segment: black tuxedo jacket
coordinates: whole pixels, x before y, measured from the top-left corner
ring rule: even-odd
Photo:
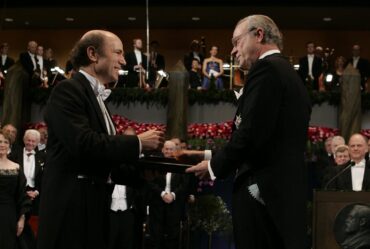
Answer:
[[[100,249],[106,248],[104,233],[107,229],[106,224],[109,208],[107,204],[107,188],[106,183],[110,171],[121,163],[135,161],[139,156],[139,142],[137,136],[112,136],[108,134],[103,115],[89,81],[80,73],[76,73],[72,79],[62,81],[53,89],[45,111],[45,118],[48,128],[48,149],[42,184],[43,193],[41,197],[38,239],[38,249],[66,248],[75,249],[85,248]]]
[[[333,182],[333,183],[328,186],[329,188],[333,188],[336,190],[352,191],[352,177],[351,168],[348,168],[348,169],[336,178]],[[362,186],[362,190],[365,191],[369,191],[370,189],[370,162],[368,161],[367,160],[365,168],[363,181]],[[337,169],[335,173],[336,174],[338,173],[345,168],[349,164],[346,164],[342,166],[337,166]]]
[[[234,184],[234,192],[254,182],[258,184],[261,196],[278,230],[283,238],[287,249],[304,247],[305,236],[306,202],[306,170],[304,162],[304,154],[311,108],[309,97],[307,91],[300,78],[286,59],[281,54],[273,54],[255,62],[249,72],[245,89],[239,101],[234,122],[234,130],[230,140],[221,151],[214,156],[211,161],[211,168],[217,178],[225,178],[232,172],[236,171],[236,176]]]
[[[137,73],[134,69],[134,66],[138,65],[138,60],[137,62],[136,56],[134,51],[132,51],[125,54],[125,59],[126,63],[125,67],[128,71],[127,80],[127,86],[134,87],[138,86],[139,79],[138,72]],[[142,62],[141,64],[144,69],[147,70],[147,56],[142,53],[141,54],[142,58]]]
[[[322,72],[322,59],[316,56],[314,56],[312,67],[312,73],[314,78],[313,85],[313,89],[318,90],[318,79]],[[298,72],[301,78],[305,83],[306,81],[306,77],[307,79],[309,71],[308,64],[308,58],[309,57],[305,56],[299,59],[299,68]]]
[[[5,61],[4,66],[1,62],[0,64],[0,68],[1,72],[5,73],[4,72],[4,71],[9,69],[15,62],[14,59],[10,58],[12,57],[7,56]],[[1,60],[1,55],[0,58]]]
[[[30,76],[32,76],[34,71],[34,65],[32,60],[28,52],[24,52],[20,54],[19,59],[23,67],[27,72]]]

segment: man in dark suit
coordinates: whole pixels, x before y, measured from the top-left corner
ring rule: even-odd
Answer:
[[[148,183],[148,190],[150,198],[149,201],[149,229],[150,233],[151,249],[161,249],[165,248],[170,249],[178,249],[179,245],[180,223],[182,218],[185,206],[185,196],[187,184],[186,184],[184,176],[180,174],[170,173],[166,173],[165,175],[161,175]],[[166,141],[162,150],[164,157],[173,157],[173,153],[176,149],[176,144],[172,141]]]
[[[344,165],[337,168],[336,174],[339,174],[333,182],[332,184],[328,182],[327,188],[333,188],[338,190],[355,191],[359,191],[370,190],[370,165],[369,161],[366,161],[365,156],[368,151],[367,140],[363,135],[359,134],[353,134],[348,143],[350,156],[353,166],[349,166],[350,162]]]
[[[36,55],[38,45],[36,41],[28,41],[27,51],[20,54],[19,59],[20,62],[24,69],[27,73],[29,76],[29,81],[32,87],[33,86],[40,86],[42,82],[40,77],[41,75],[41,70],[40,65],[38,61],[37,54]]]
[[[147,69],[147,56],[142,53],[142,47],[143,47],[141,39],[137,38],[133,40],[133,46],[134,50],[126,53],[125,55],[125,59],[126,63],[125,67],[128,71],[126,86],[129,87],[136,87],[140,85],[140,87],[143,87],[145,83],[145,72]]]
[[[357,45],[353,45],[352,52],[352,57],[348,60],[351,65],[358,70],[361,76],[361,90],[365,92],[366,88],[365,84],[370,75],[370,64],[368,60],[360,56],[360,46],[356,44]]]
[[[135,136],[123,135],[117,136],[113,122],[103,101],[109,92],[105,91],[104,84],[117,80],[121,67],[125,62],[122,42],[116,35],[110,32],[101,30],[92,30],[83,35],[79,42],[74,47],[71,58],[75,68],[79,68],[79,72],[70,79],[62,81],[53,89],[45,111],[45,120],[48,127],[48,150],[42,185],[43,192],[41,196],[40,209],[40,221],[38,237],[38,249],[59,249],[63,248],[76,249],[106,249],[107,242],[104,236],[106,231],[109,211],[107,188],[107,182],[110,172],[118,168],[121,163],[127,163],[136,161],[143,150],[152,150],[161,146],[163,139],[163,133],[155,130],[150,130]],[[114,181],[119,184],[125,183]]]
[[[234,31],[232,41],[234,46],[232,52],[243,68],[250,66],[247,85],[239,99],[231,138],[224,148],[213,156],[211,160],[205,160],[187,170],[187,172],[195,172],[200,178],[210,175],[212,179],[222,179],[236,171],[233,193],[233,221],[236,249],[248,249],[289,249],[304,248],[306,237],[306,170],[304,162],[304,154],[311,107],[307,92],[300,79],[286,58],[281,55],[282,39],[280,31],[276,25],[269,17],[261,15],[253,15],[245,18],[238,23]],[[210,153],[189,152],[189,154],[206,155],[209,159]],[[267,157],[266,148],[270,149]]]
[[[26,177],[27,182],[26,189],[28,197],[32,200],[32,207],[31,214],[38,216],[39,206],[39,196],[41,192],[41,185],[43,170],[45,159],[41,153],[37,153],[37,149],[36,148],[40,140],[40,133],[36,130],[30,129],[25,131],[24,137],[23,139],[25,147],[16,155],[15,160],[20,166],[24,173]]]
[[[322,59],[317,56],[314,54],[315,50],[315,44],[312,42],[307,42],[306,46],[307,48],[307,55],[299,59],[299,67],[298,72],[304,83],[305,82],[310,87],[314,90],[318,90],[319,89],[318,80],[322,72]]]
[[[9,47],[7,43],[2,43],[0,47],[0,53],[1,57],[0,70],[3,75],[4,76],[5,76],[7,71],[14,63],[15,62],[13,58],[9,57],[8,54]]]
[[[187,70],[187,71],[191,71],[192,67],[192,63],[193,59],[197,59],[199,61],[200,65],[199,71],[200,70],[201,72],[201,66],[203,63],[204,59],[204,55],[200,52],[201,46],[200,42],[197,40],[193,40],[190,44],[190,52],[184,56],[184,65]]]
[[[27,245],[27,248],[36,248],[36,241],[34,232],[31,228],[31,219],[37,219],[39,208],[39,203],[41,191],[41,184],[43,172],[44,162],[44,158],[41,153],[37,153],[36,148],[38,143],[40,139],[40,135],[38,131],[33,129],[29,129],[25,131],[23,139],[24,145],[25,145],[23,149],[19,151],[15,155],[14,161],[19,164],[21,169],[26,177],[26,193],[28,197],[32,203],[32,207],[30,212],[26,216],[26,221],[23,233],[22,234],[19,239],[21,244]]]

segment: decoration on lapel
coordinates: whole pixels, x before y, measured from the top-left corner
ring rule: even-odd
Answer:
[[[234,123],[236,127],[236,129],[239,129],[239,125],[241,124],[242,120],[241,114],[240,114],[236,116]]]

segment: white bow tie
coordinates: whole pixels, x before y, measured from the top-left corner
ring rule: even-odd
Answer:
[[[98,89],[94,89],[96,90],[94,91],[97,97],[100,96],[101,96],[102,100],[104,101],[108,98],[112,91],[109,89],[105,89],[104,85],[98,84]]]

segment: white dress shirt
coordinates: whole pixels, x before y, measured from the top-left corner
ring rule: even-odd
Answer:
[[[25,147],[23,151],[23,168],[27,183],[26,185],[27,185],[33,188],[35,187],[35,152],[34,150],[30,151],[26,151]]]
[[[128,209],[127,202],[126,190],[126,186],[124,185],[120,185],[116,184],[113,191],[112,195],[111,210],[114,211],[124,211]]]
[[[2,54],[1,57],[1,61],[2,65],[6,65],[5,64],[7,58],[7,55],[6,54]]]
[[[142,54],[140,50],[134,49],[134,51],[137,61],[138,65],[142,64]]]
[[[365,164],[366,162],[364,158],[362,161],[358,163],[351,167],[352,186],[353,191],[361,191],[364,177],[365,168]]]
[[[359,62],[359,57],[357,56],[358,57],[353,57],[353,67],[356,68],[357,68],[358,60]]]
[[[313,54],[309,54],[307,55],[308,61],[308,75],[309,75],[313,78],[312,68],[313,66],[314,55]]]
[[[162,198],[165,194],[172,194],[174,198],[174,200],[176,196],[174,192],[171,192],[171,181],[172,173],[168,172],[167,174],[166,172],[166,183],[164,191],[161,192],[161,194]]]

